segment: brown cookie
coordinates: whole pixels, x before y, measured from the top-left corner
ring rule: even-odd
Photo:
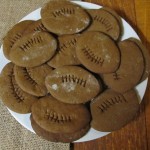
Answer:
[[[3,40],[3,50],[4,54],[7,59],[11,59],[9,57],[9,54],[13,46],[16,42],[17,41],[23,36],[23,33],[26,28],[32,23],[35,21],[30,20],[26,20],[21,22],[20,22],[16,24],[16,25],[11,28],[13,29],[10,29],[6,35]]]
[[[42,64],[44,65],[41,65],[37,67],[30,68],[20,67],[15,65],[14,70],[15,79],[17,83],[20,87],[21,89],[30,94],[37,96],[44,96],[48,93],[47,89],[45,85],[45,79],[48,74],[51,73],[52,69],[51,67],[46,64]]]
[[[50,59],[55,53],[57,46],[57,42],[53,36],[48,33],[44,32],[34,32],[36,33],[31,33],[26,35],[16,42],[12,48],[11,52],[10,53],[10,60],[15,64],[18,66],[25,67],[33,67],[38,66],[44,63]]]
[[[77,59],[76,52],[76,47],[77,39],[79,35],[77,34],[73,35],[66,35],[58,37],[59,44],[58,51],[54,57],[48,62],[48,66],[49,65],[54,68],[55,68],[68,65],[76,65],[80,64],[79,60]]]
[[[102,9],[105,11],[109,12],[111,14],[116,18],[119,23],[121,30],[122,31],[123,30],[122,21],[121,17],[117,14],[117,12],[112,9],[108,7],[103,7]]]
[[[58,101],[54,98],[49,96],[41,98],[37,103],[35,103],[32,107],[32,108],[31,124],[35,132],[40,136],[48,140],[56,142],[71,142],[80,138],[84,135],[86,134],[89,129],[89,124],[91,119],[90,114],[88,110],[84,105],[80,104],[77,105],[67,104]]]
[[[123,93],[135,87],[140,80],[143,73],[144,67],[144,62],[143,57],[141,51],[137,45],[133,42],[129,40],[126,40],[119,42],[118,46],[119,46],[121,54],[121,63],[118,70],[116,72],[108,74],[103,74],[103,78],[105,83],[107,86],[115,91],[122,93]]]
[[[119,66],[120,60],[120,53],[118,48],[114,41],[108,36],[101,32],[92,31],[90,32],[86,32],[81,35],[80,36],[78,39],[76,49],[76,53],[79,60],[86,68],[93,72],[98,73],[108,73],[116,71]]]
[[[102,90],[102,88],[97,79],[89,72],[80,67],[74,66],[63,66],[65,67],[60,67],[54,70],[46,77],[46,82],[45,80],[46,86],[51,95],[55,97],[57,99],[63,102],[73,104],[80,103],[84,103],[91,100],[93,98]]]
[[[145,65],[143,74],[141,79],[140,82],[143,81],[149,76],[150,72],[150,55],[148,49],[141,43],[142,42],[137,39],[133,38],[129,38],[128,40],[133,41],[136,45],[137,43],[137,45],[140,49],[143,55],[144,61],[144,65]]]
[[[78,33],[85,29],[89,24],[90,22],[90,18],[87,12],[82,8],[78,5],[68,1],[58,0],[52,0],[46,4],[42,9],[41,12],[42,22],[45,27],[51,32],[55,33],[59,35],[66,34],[73,34]]]
[[[102,9],[89,9],[88,12],[90,15],[92,19],[92,23],[91,24],[87,30],[88,31],[99,31],[104,33],[108,35],[115,40],[118,40],[120,37],[122,33],[122,21],[121,23],[120,18],[118,21],[119,16],[119,14],[117,18],[114,12],[113,13],[105,9],[101,8]]]
[[[109,132],[120,129],[120,128],[124,126],[131,121],[135,117],[137,112],[139,108],[139,104],[138,97],[135,91],[135,90],[128,91],[127,93],[122,94],[115,92],[112,90],[106,90],[105,92],[100,95],[94,100],[92,101],[90,106],[91,108],[92,119],[91,126],[95,129],[104,132]]]
[[[41,19],[40,19],[36,21],[34,21],[34,22],[30,24],[31,25],[27,27],[23,33],[25,37],[26,33],[27,34],[39,31],[43,31],[47,32],[47,30],[42,23]]]
[[[27,93],[21,90],[20,88],[17,84],[14,77],[13,71],[14,65],[12,63],[8,63],[3,69],[1,74],[0,77],[0,95],[1,99],[6,106],[13,111],[19,113],[23,114],[30,113],[31,111],[31,107],[33,104],[34,103],[38,101],[38,98]]]

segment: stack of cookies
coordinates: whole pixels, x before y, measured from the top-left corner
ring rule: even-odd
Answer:
[[[129,123],[136,115],[139,108],[139,104],[138,95],[133,88],[148,77],[150,70],[150,57],[148,51],[139,40],[132,38],[120,41],[123,31],[122,21],[119,15],[109,8],[104,8],[93,10],[87,10],[76,4],[65,0],[52,0],[41,9],[41,19],[36,21],[32,20],[25,20],[15,25],[7,34],[4,39],[3,46],[3,51],[6,58],[11,61],[3,69],[0,76],[0,96],[4,104],[13,111],[22,114],[31,113],[31,124],[35,132],[40,136],[48,140],[58,142],[71,142],[80,138],[86,134],[91,127],[98,131],[109,132],[117,130]]]

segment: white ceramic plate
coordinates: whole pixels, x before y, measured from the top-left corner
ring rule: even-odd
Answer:
[[[30,114],[19,114],[12,111],[8,109],[11,114],[19,123],[32,132],[34,132],[31,126],[30,119],[29,120]],[[108,134],[108,132],[101,132],[97,131],[92,128],[91,128],[87,134],[83,137],[76,141],[74,142],[81,142],[93,140],[104,136]],[[124,30],[124,33],[122,37],[122,40],[126,39],[130,37],[134,37],[139,39],[138,35],[136,33],[128,23],[123,19],[122,18]],[[26,16],[21,20],[19,21],[26,20],[37,20],[41,18],[40,13],[41,8],[40,10],[40,8],[32,12],[28,15]],[[136,87],[136,89],[139,95],[140,101],[141,101],[145,93],[146,88],[147,84],[147,80],[144,81]],[[100,6],[95,4],[84,2],[74,1],[74,3],[76,3],[80,5],[85,8],[92,9],[98,9],[102,7]],[[0,72],[2,69],[9,61],[4,57],[2,48],[1,46],[0,53],[0,58],[1,62],[0,67]]]

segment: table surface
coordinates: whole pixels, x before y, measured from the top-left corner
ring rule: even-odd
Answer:
[[[148,86],[145,95],[140,108],[140,111],[137,118],[129,124],[120,130],[112,133],[102,138],[95,140],[87,142],[79,143],[74,144],[73,147],[74,150],[146,150],[150,149],[150,93],[150,83],[149,81]],[[150,0],[82,0],[84,1],[102,5],[103,6],[107,6],[117,11],[120,15],[122,17],[133,27],[140,37],[145,46],[150,49]]]

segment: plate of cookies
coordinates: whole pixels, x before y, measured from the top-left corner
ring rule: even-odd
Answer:
[[[11,114],[19,123],[32,132],[47,140],[54,142],[63,142],[65,143],[90,141],[104,136],[110,133],[120,129],[132,121],[137,114],[147,86],[148,77],[150,70],[150,59],[149,52],[141,42],[138,36],[132,27],[112,9],[104,7],[94,4],[85,2],[60,0],[52,0],[43,6],[26,16],[9,30],[4,38],[0,53],[1,64],[0,67],[0,98]]]

